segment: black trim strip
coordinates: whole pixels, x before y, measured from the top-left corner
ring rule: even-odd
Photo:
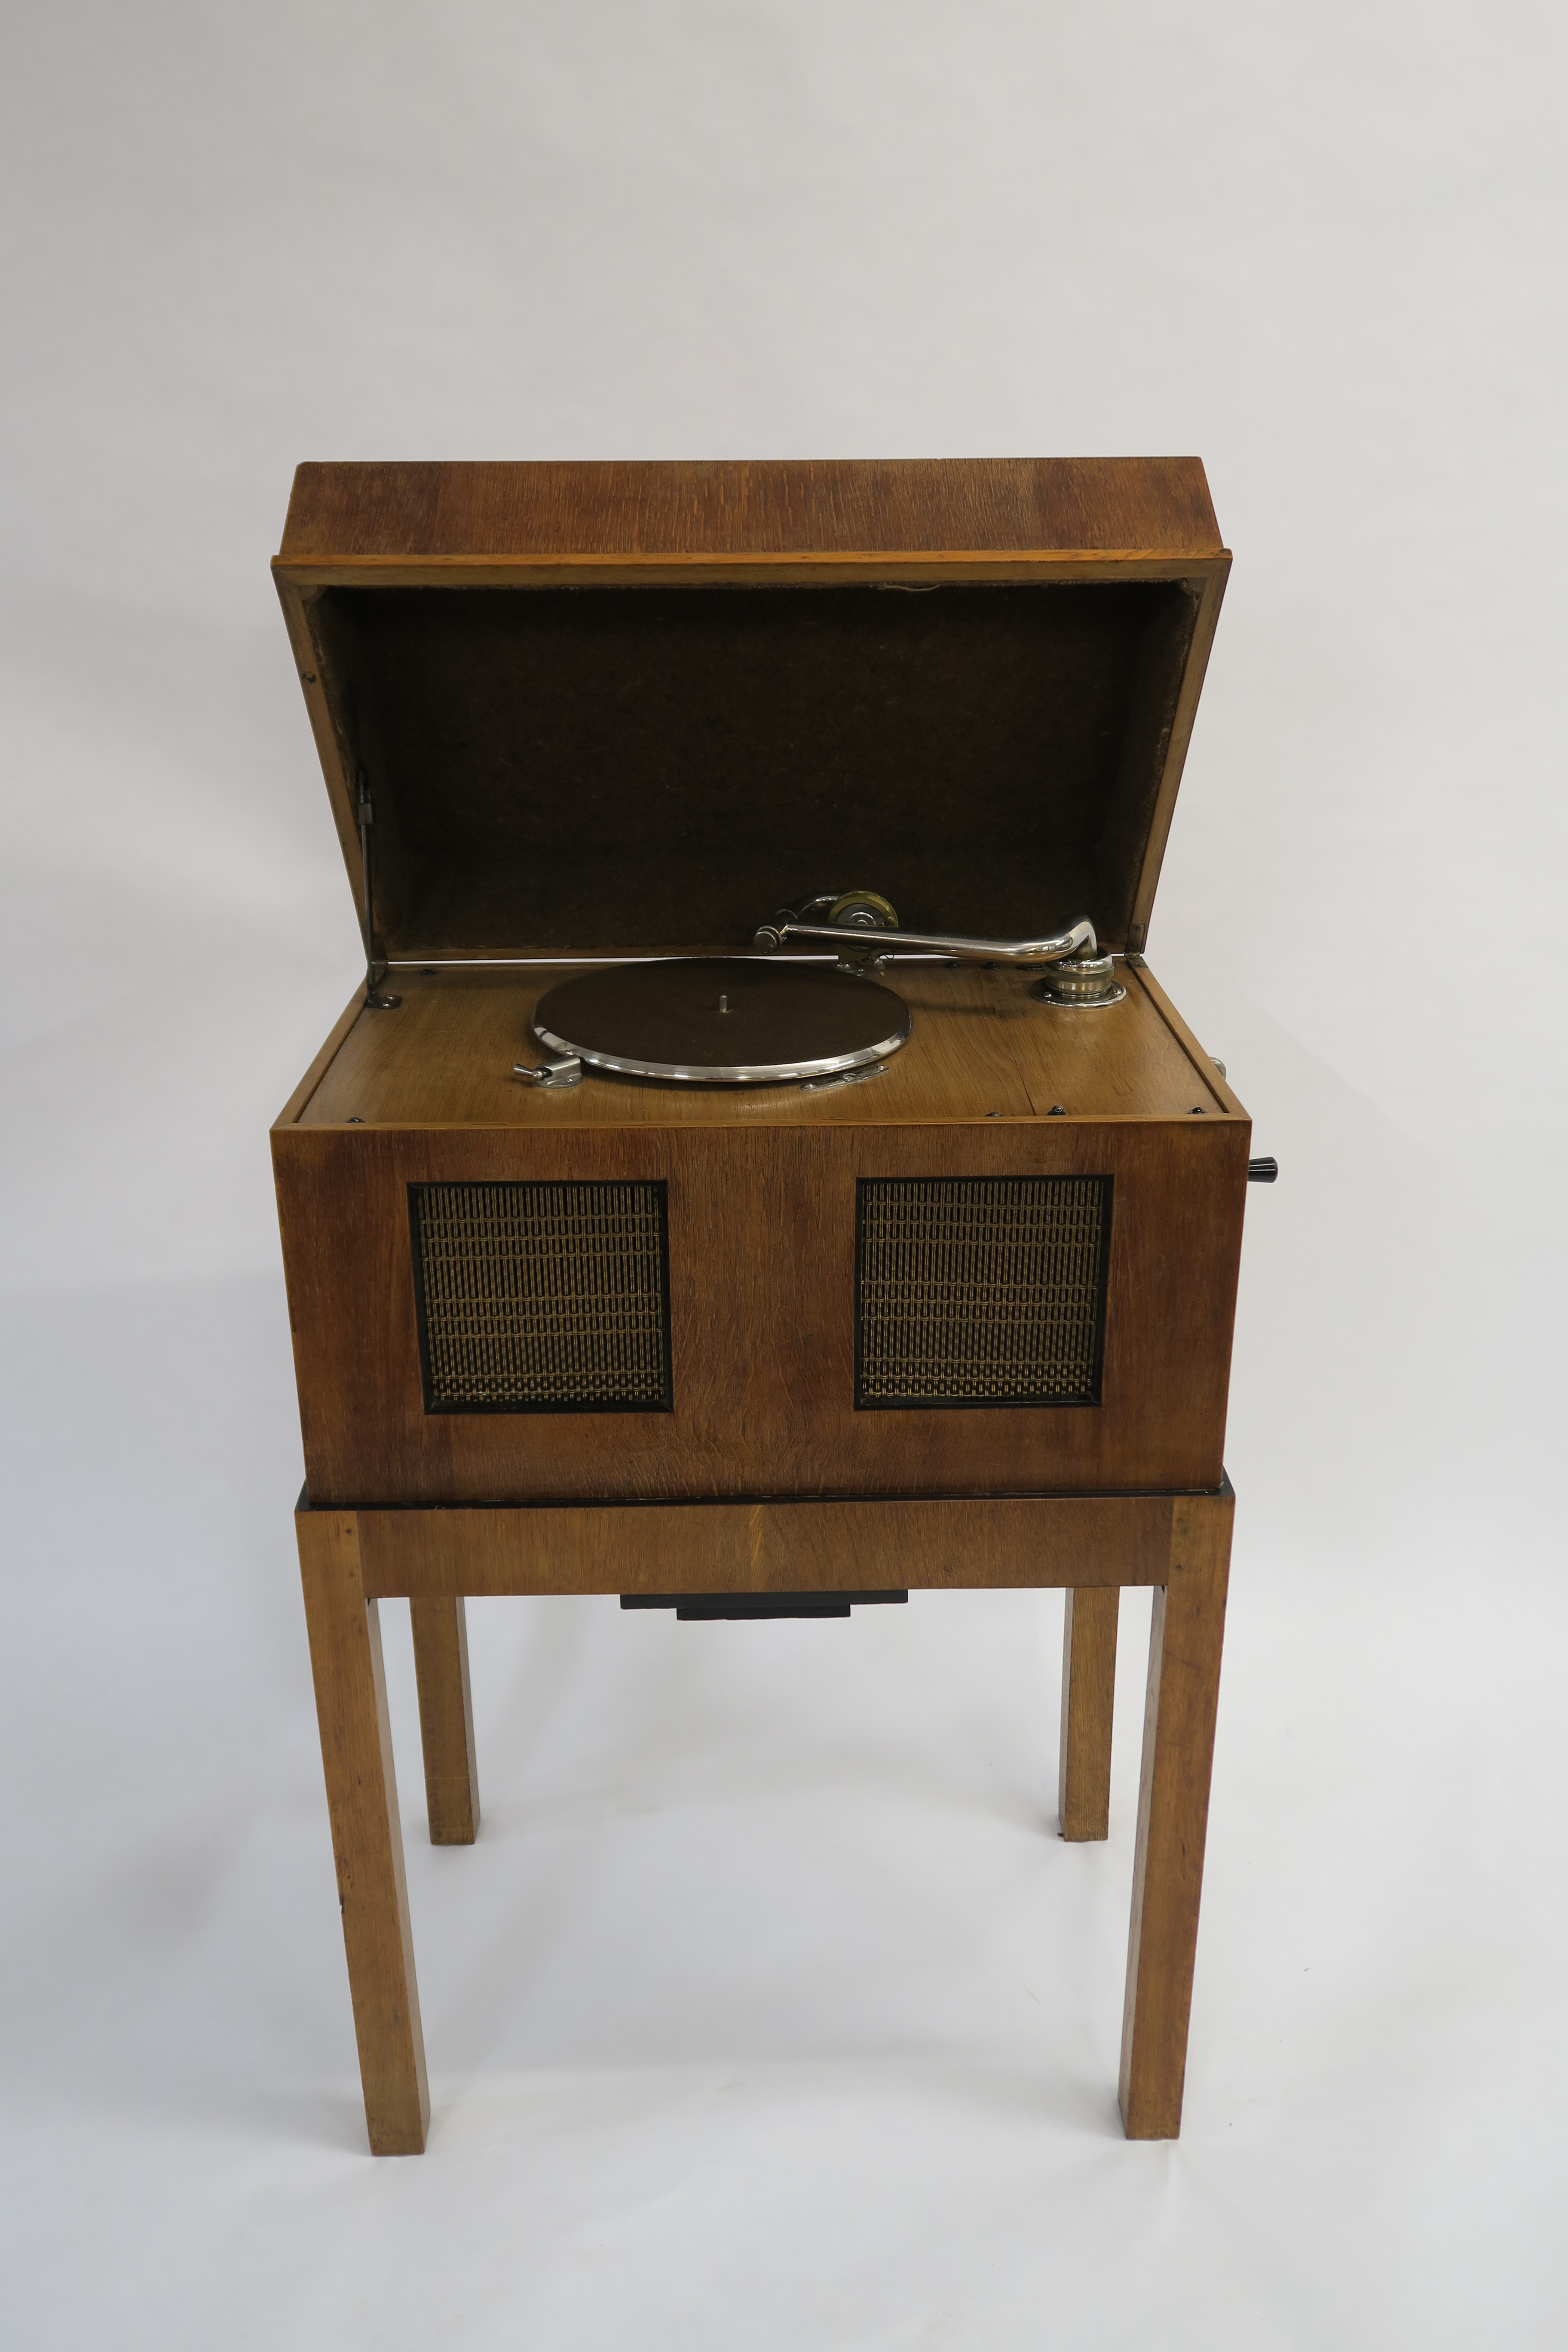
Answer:
[[[854,1606],[908,1603],[908,1589],[795,1593],[760,1591],[735,1593],[691,1593],[668,1596],[620,1595],[622,1611],[674,1610],[679,1622],[742,1621],[794,1618],[847,1618]]]

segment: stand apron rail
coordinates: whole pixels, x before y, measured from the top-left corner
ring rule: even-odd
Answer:
[[[421,2152],[430,2116],[378,1618],[381,1598],[410,1599],[432,1840],[472,1843],[479,1818],[463,1606],[467,1595],[835,1591],[852,1560],[857,1587],[1067,1589],[1059,1809],[1065,1838],[1106,1837],[1118,1589],[1154,1587],[1120,2083],[1121,2111],[1129,2138],[1175,2137],[1180,2126],[1234,1506],[1228,1480],[1215,1493],[397,1508],[298,1507],[296,1522],[331,1828],[370,2144],[377,2155]]]

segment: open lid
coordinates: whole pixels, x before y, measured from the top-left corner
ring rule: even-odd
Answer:
[[[999,937],[1037,936],[1087,913],[1105,945],[1142,949],[1228,563],[1197,459],[679,464],[307,465],[299,467],[275,572],[356,899],[363,887],[358,803],[372,803],[374,955],[393,960],[743,948],[776,908],[816,892],[873,888],[891,899],[905,928]]]

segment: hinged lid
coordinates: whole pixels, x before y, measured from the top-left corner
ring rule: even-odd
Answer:
[[[1088,914],[1104,943],[1142,948],[1228,563],[1197,459],[597,465],[305,465],[297,473],[276,574],[356,898],[362,883],[357,803],[371,802],[374,951],[395,961],[492,954],[611,954],[748,945],[758,922],[807,893],[854,887],[885,892],[907,928],[1027,937]]]

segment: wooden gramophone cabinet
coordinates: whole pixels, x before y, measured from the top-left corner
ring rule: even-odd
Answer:
[[[429,2115],[376,1604],[410,1599],[432,1839],[471,1842],[479,1819],[464,1596],[567,1592],[801,1611],[932,1587],[1067,1589],[1059,1811],[1065,1837],[1105,1837],[1119,1588],[1155,1589],[1120,2091],[1129,2137],[1179,2130],[1233,1511],[1223,1444],[1250,1121],[1142,962],[1155,886],[1229,562],[1195,459],[1054,462],[301,466],[274,572],[366,943],[367,976],[271,1132],[307,1467],[297,1527],[370,2145],[378,2154],[421,2150]],[[883,976],[912,1009],[912,1034],[870,1083],[697,1088],[596,1074],[570,1089],[521,1082],[539,995],[584,961],[737,953],[799,892],[885,892],[906,927],[1013,939],[1088,916],[1126,994],[1109,1007],[1042,1004],[1016,968],[910,961]],[[994,1274],[1019,1236],[1061,1276],[1050,1296]]]

